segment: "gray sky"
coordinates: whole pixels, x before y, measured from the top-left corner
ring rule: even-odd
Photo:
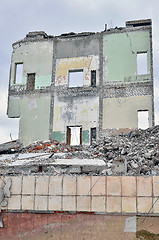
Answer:
[[[6,115],[7,107],[7,93],[9,77],[9,72],[12,49],[12,43],[24,38],[29,31],[36,31],[41,30],[51,35],[60,35],[61,33],[91,31],[96,32],[104,30],[105,23],[108,24],[108,28],[117,26],[120,27],[125,26],[125,22],[129,20],[146,19],[151,18],[153,22],[153,43],[154,65],[155,98],[155,114],[156,124],[159,124],[159,68],[158,64],[159,54],[159,30],[158,26],[159,20],[159,16],[158,12],[159,6],[159,1],[155,0],[135,0],[131,1],[127,0],[51,0],[5,0],[0,0],[0,143],[10,140],[9,134],[11,133],[14,140],[18,137],[18,119],[8,119]]]

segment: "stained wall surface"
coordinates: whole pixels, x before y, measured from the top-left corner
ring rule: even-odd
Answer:
[[[151,105],[152,100],[152,96],[133,96],[135,97],[115,98],[107,98],[109,99],[104,98],[103,103],[103,129],[111,128],[115,129],[120,128],[125,128],[134,129],[138,128],[138,110],[142,111],[147,110],[149,111],[149,116],[153,115],[152,114],[152,103]],[[150,128],[152,125],[152,121],[150,116],[149,118],[149,124]],[[115,120],[118,119],[118,121]]]
[[[152,34],[151,20],[144,20],[144,22],[137,21],[137,23],[129,24],[124,28],[118,28],[106,30],[98,33],[76,33],[62,34],[59,36],[49,36],[43,32],[34,32],[27,34],[23,40],[13,44],[8,104],[8,117],[13,117],[20,118],[19,135],[20,139],[25,146],[36,140],[56,139],[60,142],[67,142],[67,131],[68,127],[82,127],[82,144],[91,144],[91,128],[95,128],[97,140],[105,135],[105,132],[118,131],[125,129],[128,131],[138,128],[138,115],[137,111],[149,111],[149,127],[154,126],[153,77]],[[146,54],[146,66],[147,72],[143,74],[138,73],[137,59],[139,54]],[[16,73],[16,64],[23,63],[22,83],[16,83],[15,77]],[[35,86],[30,91],[28,87],[29,74],[35,73]],[[79,71],[81,75],[80,84],[70,84],[71,74],[77,74],[74,82],[79,82],[78,75]],[[93,74],[96,79],[93,81]]]
[[[20,118],[19,125],[19,137],[21,142],[25,145],[37,140],[45,139],[49,139],[49,132],[50,110],[50,102],[51,100],[49,92],[37,92],[40,91],[46,91],[46,89],[50,87],[51,83],[52,73],[52,65],[53,43],[52,41],[32,41],[28,42],[24,42],[19,44],[18,43],[13,46],[13,50],[11,67],[10,86],[10,92],[9,96],[8,105],[8,116],[14,118]],[[27,91],[27,74],[31,73],[35,73],[35,88],[31,91]],[[22,79],[21,83],[16,83],[16,64],[23,63]]]
[[[23,63],[23,70],[22,85],[24,85],[24,89],[26,89],[27,75],[29,73],[34,73],[36,74],[35,81],[35,89],[39,89],[51,85],[52,64],[53,43],[48,41],[38,41],[34,42],[30,41],[31,42],[26,42],[14,45],[13,48],[12,58],[11,71],[11,86],[16,87],[15,85],[18,85],[15,83],[14,85],[15,71],[15,64],[18,63]]]
[[[128,30],[123,33],[117,34],[109,34],[104,36],[103,41],[104,67],[103,65],[104,79],[103,77],[104,82],[109,82],[118,81],[126,83],[131,82],[142,81],[146,81],[151,80],[150,71],[151,65],[150,61],[151,57],[150,46],[150,32],[146,30],[138,31],[132,31],[132,33]],[[147,70],[148,68],[147,74],[142,75],[142,76],[137,74],[137,53],[143,53],[143,52],[147,53]]]

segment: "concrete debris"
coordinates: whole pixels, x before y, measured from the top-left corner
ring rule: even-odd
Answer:
[[[0,169],[2,174],[24,173],[27,174],[34,173],[38,174],[42,172],[46,174],[52,174],[56,173],[65,174],[65,173],[72,174],[84,174],[117,175],[159,175],[159,124],[157,126],[143,130],[139,129],[139,130],[132,131],[128,134],[122,134],[109,136],[99,140],[100,141],[93,141],[92,145],[88,146],[70,146],[59,142],[55,140],[49,141],[38,141],[26,147],[19,147],[19,155],[15,154],[13,159],[3,157],[4,160],[2,165],[1,156],[0,159],[1,164]],[[99,161],[103,160],[102,166],[94,166],[98,164],[85,164],[87,165],[82,167],[82,160],[90,160],[90,163],[93,159]],[[8,168],[4,168],[4,166],[8,166]],[[25,155],[23,158],[21,155]],[[24,159],[24,163],[22,163]]]
[[[1,186],[0,187],[0,207],[6,207],[8,204],[8,199],[6,199],[10,197],[11,180],[11,178],[7,178],[7,180],[2,182]]]
[[[22,145],[19,140],[13,140],[15,141],[11,141],[6,143],[0,144],[0,154],[12,153],[18,151],[20,151],[20,149],[22,146]]]

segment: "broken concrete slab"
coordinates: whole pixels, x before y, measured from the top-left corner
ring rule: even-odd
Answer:
[[[19,140],[15,140],[13,141],[8,142],[1,144],[0,145],[0,154],[11,153],[18,151],[19,151],[22,146],[22,145]]]

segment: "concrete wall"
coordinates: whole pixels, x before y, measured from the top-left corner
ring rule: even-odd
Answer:
[[[90,144],[90,129],[96,127],[97,135],[97,139],[102,137],[103,132],[122,129],[133,129],[138,127],[137,122],[137,110],[149,110],[149,127],[154,125],[153,79],[152,44],[151,22],[143,24],[134,27],[129,25],[125,28],[117,28],[98,33],[64,34],[60,36],[47,36],[47,34],[42,32],[29,33],[23,40],[13,44],[8,106],[8,117],[20,117],[20,139],[25,145],[37,140],[51,139],[53,138],[61,142],[66,142],[66,136],[67,126],[82,126],[82,144]],[[69,87],[69,72],[77,70],[83,70],[83,84],[79,87]],[[137,53],[147,53],[147,74],[137,74]],[[14,82],[16,63],[23,63],[23,72],[22,83],[18,84]],[[35,89],[32,91],[26,90],[27,73],[35,73]],[[96,87],[91,87],[91,70],[96,70]],[[37,106],[30,109],[27,102],[32,101],[31,105],[36,105],[32,102],[37,102]],[[28,100],[30,98],[35,100]]]
[[[103,67],[104,75],[104,82],[108,82],[119,81],[127,83],[129,82],[144,81],[151,80],[151,55],[150,38],[150,34],[149,30],[135,31],[130,31],[128,30],[123,33],[111,34],[105,34],[103,38],[103,53],[104,63]],[[147,52],[147,67],[148,71],[146,75],[139,76],[137,73],[137,52]]]
[[[82,128],[82,140],[83,144],[89,144],[90,142],[90,128],[97,127],[98,129],[99,100],[99,98],[94,96],[81,96],[80,98],[75,96],[73,98],[72,96],[68,97],[63,97],[59,98],[56,94],[55,100],[54,115],[53,134],[53,138],[61,142],[66,142],[66,138],[67,126],[81,126]]]
[[[83,71],[83,86],[90,86],[91,84],[91,70],[96,70],[96,80],[97,86],[99,83],[99,56],[97,56],[91,55],[93,56],[81,57],[67,58],[57,59],[56,62],[56,75],[55,86],[59,86],[63,85],[68,86],[69,78],[69,70],[77,70],[82,69]]]
[[[115,98],[107,98],[109,99],[104,98],[103,101],[103,129],[110,129],[125,128],[134,129],[138,128],[138,110],[148,110],[149,112],[149,127],[153,126],[152,125],[152,117],[151,119],[152,113],[152,103],[151,105],[152,100],[152,96],[133,96],[135,97]],[[118,121],[115,120],[118,119]]]
[[[99,38],[98,34],[89,35],[89,32],[88,34],[78,37],[77,35],[76,37],[69,35],[71,36],[66,36],[66,38],[58,38],[57,41],[57,59],[62,58],[67,58],[85,56],[91,55],[93,54],[98,55],[100,47]]]
[[[11,66],[10,83],[10,87],[8,105],[8,117],[20,118],[19,125],[19,137],[21,142],[25,145],[29,144],[34,141],[44,139],[49,139],[49,132],[50,110],[50,100],[51,102],[50,93],[46,89],[50,87],[51,83],[52,73],[52,65],[53,43],[52,41],[26,41],[13,45],[13,49]],[[26,88],[27,84],[27,73],[35,73],[35,89],[29,92]],[[15,83],[15,76],[16,74],[15,69],[17,63],[23,63],[23,68],[22,79],[21,83]]]
[[[52,41],[38,41],[34,42],[30,41],[32,42],[26,42],[19,44],[14,45],[13,48],[12,58],[11,69],[11,73],[10,80],[11,86],[16,87],[14,83],[15,71],[15,64],[18,63],[23,63],[23,72],[22,85],[24,85],[24,89],[26,89],[27,75],[27,73],[34,73],[36,74],[35,83],[35,89],[45,88],[46,87],[51,85],[52,65],[52,59],[53,45]]]
[[[138,214],[142,214],[144,213],[148,215],[154,214],[158,216],[159,212],[159,201],[157,201],[159,196],[159,176],[141,176],[137,177],[121,176],[76,176],[66,176],[24,176],[10,177],[12,181],[11,190],[11,196],[8,200],[8,207],[1,207],[2,209],[23,211],[27,210],[36,211],[61,211],[86,212],[126,214],[127,213]],[[1,181],[6,179],[1,177]]]
[[[82,127],[82,144],[90,144],[90,128],[94,127],[98,128],[99,107],[99,103],[98,90],[91,87],[91,70],[96,70],[96,85],[98,88],[99,84],[99,42],[98,35],[94,35],[85,37],[72,39],[73,38],[63,39],[58,39],[57,44],[56,56],[55,83],[54,105],[53,118],[53,130],[52,137],[57,140],[61,142],[66,142],[67,134],[67,126],[77,126],[77,125]],[[69,87],[69,70],[83,70],[83,86],[73,88]]]
[[[49,131],[50,109],[50,94],[38,93],[34,93],[34,94],[19,96],[11,96],[9,100],[9,107],[8,116],[11,117],[18,117],[20,118],[19,125],[19,138],[21,142],[25,145],[32,143],[34,141],[44,139],[49,139]]]

